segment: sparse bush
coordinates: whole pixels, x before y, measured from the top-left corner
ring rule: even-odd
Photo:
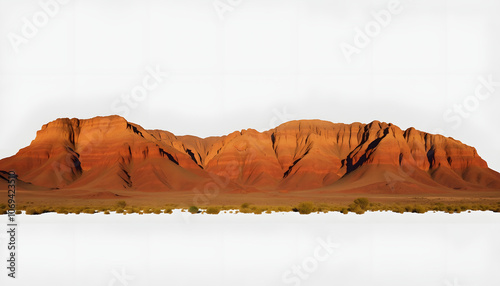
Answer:
[[[367,210],[367,209],[369,205],[369,200],[367,198],[361,197],[363,198],[358,198],[354,200],[354,204],[358,205],[361,209],[366,210]]]
[[[195,214],[199,212],[199,211],[198,207],[194,206],[190,206],[188,210],[190,213]]]
[[[301,214],[309,214],[315,210],[315,208],[314,203],[310,202],[301,202],[303,203],[298,203],[300,204],[296,207],[296,211],[297,211]]]
[[[104,211],[105,216],[106,215],[109,215],[111,213],[109,212],[111,211],[108,210]]]
[[[355,212],[357,214],[364,214],[365,212],[365,210],[360,207],[356,209]]]
[[[157,208],[156,207],[153,211],[154,214],[160,214],[161,212],[161,210]]]
[[[68,214],[69,212],[69,210],[64,207],[61,207],[56,209],[56,213],[61,214]]]
[[[29,215],[36,215],[40,214],[37,209],[31,207],[26,209],[26,214]]]
[[[435,211],[445,211],[446,209],[444,205],[445,204],[438,202],[440,203],[435,203],[433,208],[431,208]]]
[[[121,200],[122,201],[118,201],[117,200],[116,205],[118,208],[123,208],[123,210],[126,206],[127,205],[125,201]]]
[[[251,207],[249,203],[243,203],[240,207],[239,211],[242,213],[252,213],[256,207],[257,206],[253,206]]]
[[[280,206],[277,208],[278,212],[289,212],[293,210],[291,207],[284,206]]]
[[[413,209],[412,212],[415,213],[425,213],[427,210],[424,206],[420,205],[416,205]]]
[[[128,207],[124,210],[129,214],[135,213],[139,213],[141,210],[139,208],[135,207]]]
[[[241,208],[239,211],[239,212],[244,213],[252,213],[252,210],[249,208]]]
[[[168,214],[172,214],[173,212],[172,208],[166,208],[164,211],[164,213]]]
[[[220,212],[220,208],[216,207],[208,207],[206,211],[207,214],[218,214]]]
[[[256,214],[262,214],[263,213],[263,209],[261,208],[257,208],[253,210],[253,213]]]
[[[117,210],[116,208],[116,213],[124,213],[124,209],[122,208],[118,208]]]

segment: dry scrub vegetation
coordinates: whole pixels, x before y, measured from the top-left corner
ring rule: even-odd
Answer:
[[[29,215],[36,215],[51,212],[61,214],[86,214],[103,213],[107,215],[113,212],[126,215],[134,213],[143,214],[171,214],[174,209],[180,209],[184,212],[189,212],[192,214],[207,213],[205,214],[233,213],[256,214],[269,214],[273,212],[297,212],[301,214],[336,212],[346,214],[350,212],[358,214],[362,214],[368,211],[391,211],[397,213],[403,213],[407,212],[416,213],[424,213],[430,211],[436,211],[450,213],[459,213],[465,211],[489,211],[500,212],[500,202],[486,204],[476,203],[467,204],[447,203],[438,202],[423,204],[386,204],[370,202],[368,198],[358,198],[348,205],[307,202],[302,202],[296,205],[282,206],[258,205],[254,205],[250,203],[244,203],[239,206],[210,206],[206,207],[200,206],[181,206],[174,204],[168,204],[163,207],[130,206],[124,201],[118,201],[114,205],[107,207],[93,207],[89,206],[73,207],[59,207],[35,206],[31,204],[18,206],[17,211],[18,215],[22,209]],[[6,214],[8,209],[8,205],[0,204],[0,214]]]

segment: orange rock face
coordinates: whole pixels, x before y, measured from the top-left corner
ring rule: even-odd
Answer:
[[[486,162],[480,158],[475,149],[451,138],[426,133],[410,128],[404,131],[394,125],[375,121],[369,124],[338,124],[316,120],[305,120],[288,122],[268,131],[260,132],[250,129],[220,137],[199,138],[194,136],[176,136],[166,131],[145,129],[118,116],[108,116],[85,120],[73,119],[59,119],[44,125],[30,145],[22,149],[15,155],[0,161],[0,171],[16,170],[22,182],[46,188],[83,189],[100,191],[126,189],[148,192],[175,191],[191,191],[195,189],[210,188],[217,191],[279,191],[310,190],[346,192],[428,192],[451,191],[455,189],[500,189],[500,174],[488,168]]]

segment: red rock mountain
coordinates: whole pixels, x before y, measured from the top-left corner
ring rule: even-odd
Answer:
[[[44,125],[30,145],[22,149],[14,156],[0,160],[1,180],[6,180],[6,171],[15,170],[19,176],[20,186],[26,188],[92,190],[118,190],[127,189],[145,192],[188,191],[198,188],[229,192],[314,190],[324,192],[417,193],[435,193],[462,190],[500,190],[500,174],[488,168],[487,164],[477,153],[475,149],[451,138],[426,133],[410,128],[404,131],[394,125],[375,121],[369,124],[339,124],[316,120],[291,121],[264,132],[249,129],[219,137],[200,138],[193,136],[176,136],[170,132],[159,130],[147,130],[118,116],[109,116],[83,120],[75,119],[59,119]]]

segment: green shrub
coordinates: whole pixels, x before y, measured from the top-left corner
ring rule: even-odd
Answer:
[[[208,207],[206,211],[207,214],[218,214],[220,212],[220,208],[216,207]]]
[[[198,207],[194,206],[190,206],[188,210],[190,213],[195,214],[199,212],[199,211]]]
[[[296,208],[297,211],[301,214],[309,214],[315,210],[315,208],[314,203],[310,202],[301,202]]]

